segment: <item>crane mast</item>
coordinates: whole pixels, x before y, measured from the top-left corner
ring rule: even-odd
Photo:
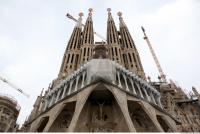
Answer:
[[[73,16],[68,13],[65,15],[70,19],[71,19],[76,22],[78,22],[78,20],[73,17]],[[93,33],[104,41],[107,42],[105,38],[96,32]],[[86,25],[82,24],[80,24],[84,27]]]
[[[28,97],[30,96],[21,89],[16,86],[4,78],[0,76],[0,80],[4,82],[5,83],[6,83],[10,86],[18,91],[27,97]]]
[[[147,43],[151,53],[155,62],[159,72],[162,82],[166,82],[165,83],[167,82],[166,77],[166,76],[163,71],[157,57],[151,44],[145,32],[145,30],[142,26],[141,28],[144,34],[144,41],[145,39]]]

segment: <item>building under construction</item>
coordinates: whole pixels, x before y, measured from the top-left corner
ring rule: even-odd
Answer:
[[[146,78],[142,63],[134,41],[122,16],[121,12],[118,13],[119,19],[119,28],[117,29],[111,13],[111,9],[109,7],[107,19],[107,37],[101,42],[95,42],[94,37],[95,33],[93,29],[92,9],[90,9],[85,24],[82,24],[82,19],[83,13],[80,13],[78,19],[73,18],[69,13],[68,17],[76,21],[76,23],[65,51],[58,76],[44,93],[41,93],[36,100],[31,113],[23,125],[20,131],[29,132],[200,132],[200,95],[193,86],[193,93],[188,97],[181,88],[176,85],[172,80],[168,82],[162,70],[154,51],[146,34],[144,28],[142,28],[145,36],[144,38],[147,42],[160,73],[160,81],[156,82],[152,82],[150,78]]]
[[[0,132],[15,132],[17,131],[19,126],[16,122],[20,111],[20,107],[15,99],[7,95],[0,95]]]

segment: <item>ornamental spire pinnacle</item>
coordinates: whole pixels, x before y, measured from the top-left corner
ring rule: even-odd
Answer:
[[[108,14],[108,21],[112,19],[111,8],[107,8]]]
[[[91,8],[89,8],[88,11],[89,11],[88,15],[91,16],[92,16],[93,9]]]
[[[122,12],[118,12],[117,15],[119,16],[120,26],[121,27],[125,26],[123,27],[127,26],[126,25],[122,17]]]

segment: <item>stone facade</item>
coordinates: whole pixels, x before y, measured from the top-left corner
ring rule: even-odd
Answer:
[[[8,95],[0,95],[0,132],[15,132],[17,131],[19,126],[16,122],[17,119],[19,114],[20,108],[16,101],[12,98],[7,96]]]
[[[199,108],[200,94],[193,88],[195,98],[188,98],[184,93],[181,88],[177,87],[172,81],[169,83],[147,81],[145,75],[135,44],[122,17],[122,13],[118,12],[119,20],[119,31],[117,31],[110,9],[108,9],[107,32],[107,42],[94,42],[94,36],[92,16],[92,9],[89,9],[89,13],[85,25],[81,23],[83,14],[79,14],[79,18],[72,34],[65,52],[58,77],[54,80],[49,88],[45,92],[40,94],[35,102],[33,109],[29,117],[22,126],[21,131],[28,132],[183,132],[199,132],[200,125]],[[82,32],[82,25],[84,28]]]

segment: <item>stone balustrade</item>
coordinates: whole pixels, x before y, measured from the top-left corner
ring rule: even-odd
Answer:
[[[60,100],[73,93],[74,93],[83,88],[87,85],[100,79],[110,82],[118,87],[123,90],[138,97],[139,98],[145,100],[154,104],[157,105],[162,108],[162,106],[160,100],[160,93],[145,81],[140,78],[117,63],[108,59],[93,59],[82,66],[76,71],[58,84],[55,88],[50,91],[45,97],[44,102],[44,106],[43,111],[44,111]]]

